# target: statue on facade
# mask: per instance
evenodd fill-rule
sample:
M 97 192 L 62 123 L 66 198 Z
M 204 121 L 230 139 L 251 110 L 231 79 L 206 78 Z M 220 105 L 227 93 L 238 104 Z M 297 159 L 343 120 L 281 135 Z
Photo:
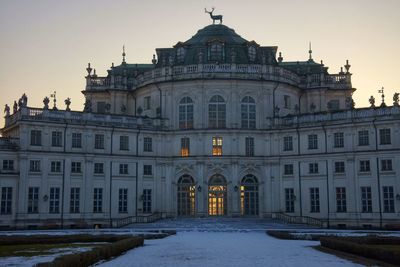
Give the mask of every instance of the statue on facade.
M 274 111 L 274 116 L 279 116 L 279 114 L 280 108 L 277 106 L 275 106 Z
M 347 97 L 345 102 L 346 104 L 346 109 L 354 109 L 355 105 L 355 103 L 353 99 L 351 98 L 353 97 Z
M 13 113 L 17 113 L 18 109 L 18 105 L 16 101 L 14 101 L 13 108 Z
M 70 111 L 70 107 L 69 107 L 71 103 L 71 99 L 68 97 L 69 98 L 65 99 L 65 102 L 64 100 L 66 107 L 66 111 Z
M 84 105 L 84 112 L 89 113 L 93 112 L 92 111 L 92 106 L 91 101 L 90 99 L 86 99 Z
M 28 99 L 25 93 L 24 93 L 21 98 L 22 102 L 22 105 L 25 107 L 27 107 Z
M 23 101 L 21 97 L 18 101 L 18 108 L 21 109 L 19 108 L 23 107 Z
M 5 117 L 6 117 L 10 116 L 10 107 L 6 104 L 4 109 Z
M 393 106 L 394 106 L 398 107 L 399 105 L 399 93 L 395 93 L 393 96 Z
M 143 110 L 141 106 L 140 105 L 137 109 L 137 112 L 139 116 L 142 114 Z
M 44 108 L 46 111 L 49 107 L 49 103 L 50 101 L 48 97 L 47 96 L 43 99 Z
M 298 105 L 296 104 L 294 108 L 296 116 L 297 115 L 300 113 L 300 109 Z
M 127 109 L 125 105 L 123 103 L 121 106 L 121 113 L 124 114 L 125 114 Z
M 105 106 L 105 111 L 106 113 L 110 113 L 111 108 L 111 104 L 109 103 L 108 102 Z
M 370 107 L 373 108 L 375 107 L 375 98 L 372 96 L 371 95 L 369 99 Z
M 310 110 L 313 114 L 314 113 L 316 109 L 316 105 L 313 103 L 312 102 L 310 106 Z
M 211 19 L 213 20 L 213 24 L 215 24 L 215 21 L 220 21 L 220 25 L 221 23 L 222 25 L 223 17 L 222 15 L 213 15 L 213 12 L 215 8 L 213 7 L 211 11 L 209 12 L 205 7 L 205 13 L 208 13 L 209 14 Z

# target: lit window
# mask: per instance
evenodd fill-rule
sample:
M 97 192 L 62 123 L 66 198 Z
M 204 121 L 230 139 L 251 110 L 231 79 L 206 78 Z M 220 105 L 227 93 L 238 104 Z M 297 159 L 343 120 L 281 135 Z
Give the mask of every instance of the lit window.
M 182 157 L 186 157 L 189 156 L 190 150 L 190 139 L 185 137 L 186 138 L 181 138 L 181 155 Z
M 221 156 L 222 154 L 222 137 L 213 137 L 212 140 L 212 155 L 215 156 Z

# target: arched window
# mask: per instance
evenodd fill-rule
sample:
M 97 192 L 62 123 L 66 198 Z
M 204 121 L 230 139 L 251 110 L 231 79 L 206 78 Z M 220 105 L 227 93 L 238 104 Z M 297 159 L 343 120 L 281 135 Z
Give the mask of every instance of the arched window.
M 178 183 L 177 199 L 178 209 L 178 216 L 194 216 L 195 214 L 195 184 L 193 178 L 189 175 L 184 175 L 179 178 Z
M 209 105 L 209 128 L 225 128 L 226 126 L 226 105 L 224 100 L 221 96 L 217 95 L 211 98 Z
M 193 128 L 193 102 L 191 98 L 189 97 L 185 97 L 180 100 L 179 107 L 179 128 L 182 129 L 189 129 Z
M 253 175 L 249 174 L 249 175 L 244 176 L 241 182 L 241 215 L 247 216 L 258 215 L 259 211 L 258 187 L 258 183 L 257 178 Z
M 226 215 L 227 213 L 227 183 L 225 179 L 222 175 L 216 174 L 210 178 L 208 189 L 208 214 L 211 216 L 217 216 Z
M 256 106 L 255 101 L 252 97 L 248 96 L 246 96 L 242 99 L 241 104 L 241 124 L 242 128 L 248 129 L 252 129 L 256 128 Z
M 223 43 L 217 42 L 212 42 L 214 43 L 210 43 L 208 49 L 208 57 L 209 61 L 222 62 L 224 59 L 224 47 Z

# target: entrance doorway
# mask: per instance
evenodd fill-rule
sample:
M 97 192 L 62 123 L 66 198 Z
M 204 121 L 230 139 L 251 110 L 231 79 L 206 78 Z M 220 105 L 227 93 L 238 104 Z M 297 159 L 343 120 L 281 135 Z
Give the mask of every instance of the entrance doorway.
M 184 175 L 179 178 L 178 183 L 177 199 L 178 207 L 178 216 L 194 216 L 195 214 L 195 184 L 193 178 L 189 175 Z
M 222 216 L 227 214 L 227 184 L 225 178 L 221 175 L 215 175 L 210 178 L 208 189 L 208 215 L 211 216 Z
M 259 212 L 258 186 L 258 182 L 256 177 L 253 175 L 249 174 L 244 177 L 241 182 L 241 215 L 244 216 L 257 216 Z

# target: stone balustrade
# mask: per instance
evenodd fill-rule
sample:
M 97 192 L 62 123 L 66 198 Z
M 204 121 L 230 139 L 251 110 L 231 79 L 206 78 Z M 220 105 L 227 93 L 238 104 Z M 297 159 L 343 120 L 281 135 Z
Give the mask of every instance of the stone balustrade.
M 86 90 L 103 90 L 111 88 L 133 89 L 157 82 L 162 82 L 176 80 L 196 79 L 219 78 L 259 80 L 266 80 L 286 83 L 304 88 L 325 87 L 336 89 L 347 89 L 351 88 L 351 74 L 334 74 L 330 75 L 320 74 L 314 74 L 307 76 L 307 80 L 302 80 L 298 75 L 284 68 L 270 65 L 249 65 L 227 64 L 200 64 L 198 65 L 187 65 L 157 68 L 143 73 L 139 75 L 134 79 L 121 79 L 117 80 L 112 77 L 88 77 Z
M 130 116 L 107 114 L 88 113 L 75 111 L 55 110 L 45 109 L 26 107 L 22 107 L 19 111 L 5 118 L 5 127 L 9 127 L 21 120 L 25 120 L 50 122 L 74 123 L 79 124 L 100 126 L 115 127 L 124 127 L 136 129 L 138 128 L 145 129 L 166 129 L 167 127 L 166 119 Z

